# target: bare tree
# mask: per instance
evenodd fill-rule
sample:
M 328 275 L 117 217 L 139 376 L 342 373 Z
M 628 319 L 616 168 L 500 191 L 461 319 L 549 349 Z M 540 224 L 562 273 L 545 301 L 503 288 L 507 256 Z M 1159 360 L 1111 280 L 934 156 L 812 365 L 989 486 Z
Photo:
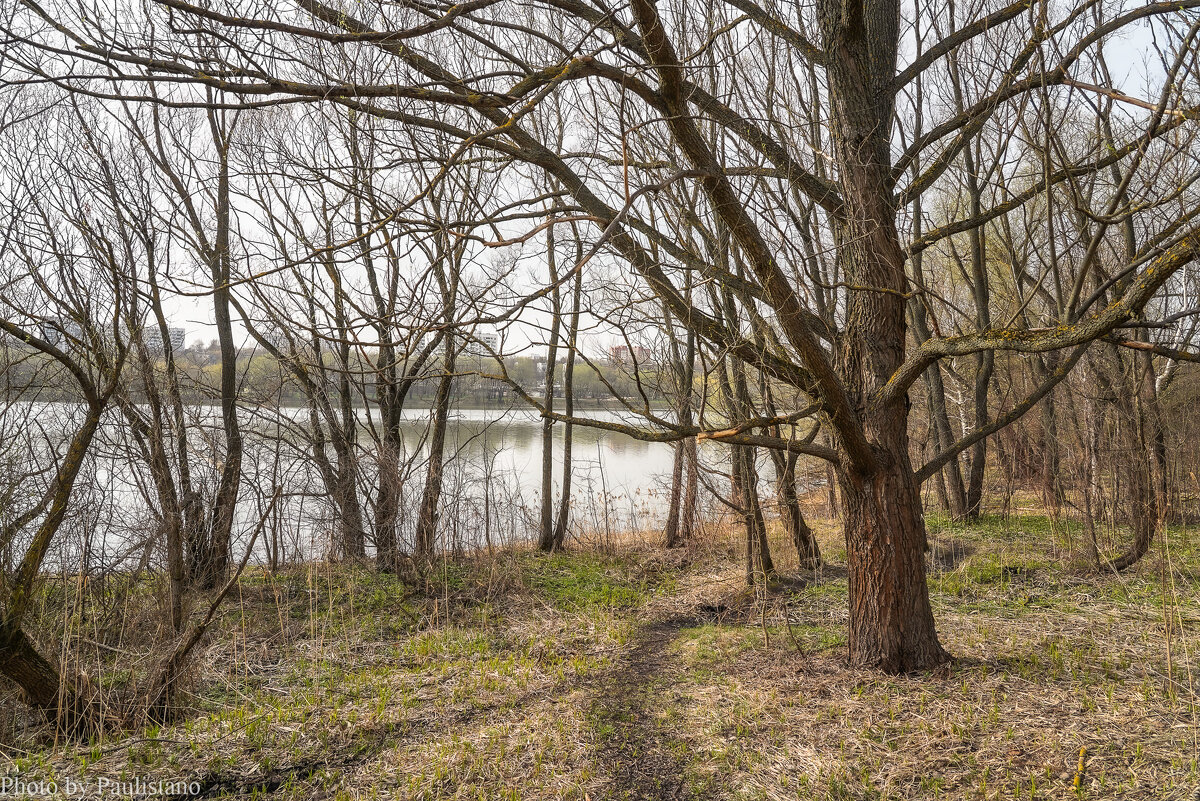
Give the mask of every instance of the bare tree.
M 40 653 L 22 624 L 34 601 L 44 562 L 69 512 L 72 496 L 94 440 L 119 387 L 128 350 L 126 337 L 131 287 L 122 252 L 107 249 L 97 232 L 104 224 L 63 181 L 54 193 L 47 189 L 80 161 L 71 143 L 51 159 L 29 159 L 30 154 L 50 155 L 24 147 L 6 148 L 20 166 L 8 175 L 4 205 L 6 237 L 0 243 L 1 280 L 4 288 L 0 331 L 9 341 L 53 366 L 51 380 L 72 403 L 63 409 L 62 431 L 45 440 L 38 481 L 24 475 L 27 491 L 0 528 L 0 551 L 23 549 L 23 555 L 11 573 L 3 574 L 0 614 L 0 672 L 23 689 L 32 706 L 67 731 L 91 731 L 102 725 L 92 688 L 70 669 L 64 674 Z M 4 404 L 39 402 L 37 395 L 10 392 Z M 12 414 L 5 414 L 7 426 L 20 422 Z M 34 425 L 43 412 L 24 418 Z M 70 128 L 71 120 L 59 118 L 58 123 Z M 20 429 L 5 429 L 14 436 Z
M 584 0 L 556 0 L 525 6 L 487 0 L 441 8 L 369 6 L 369 18 L 314 0 L 286 8 L 251 1 L 201 6 L 161 0 L 136 35 L 98 12 L 53 16 L 29 1 L 7 26 L 16 65 L 62 84 L 102 94 L 109 77 L 219 89 L 223 106 L 242 108 L 294 102 L 328 103 L 459 139 L 455 158 L 488 151 L 532 165 L 557 181 L 601 233 L 602 243 L 716 352 L 805 394 L 833 446 L 774 437 L 770 421 L 747 419 L 725 429 L 719 440 L 738 446 L 770 446 L 830 461 L 838 477 L 849 564 L 849 650 L 852 663 L 896 672 L 929 668 L 948 658 L 938 641 L 925 579 L 926 534 L 917 487 L 951 461 L 1022 416 L 1063 379 L 1087 348 L 1146 312 L 1164 285 L 1198 255 L 1193 209 L 1169 221 L 1153 213 L 1170 190 L 1143 183 L 1136 199 L 1124 188 L 1105 187 L 1085 208 L 1104 219 L 1123 209 L 1144 227 L 1134 258 L 1105 265 L 1094 254 L 1114 240 L 1111 224 L 1101 221 L 1070 266 L 1052 258 L 1065 282 L 1054 326 L 1023 326 L 976 279 L 968 313 L 946 287 L 953 277 L 942 259 L 923 259 L 924 283 L 909 273 L 916 254 L 972 236 L 985 259 L 986 225 L 1027 208 L 1051 209 L 1055 191 L 1121 163 L 1129 175 L 1144 175 L 1140 153 L 1198 117 L 1181 88 L 1196 67 L 1190 0 L 1126 8 L 1091 2 L 988 4 L 909 57 L 904 46 L 908 30 L 930 31 L 939 7 L 874 0 L 777 7 L 746 0 L 697 4 L 635 0 L 620 10 Z M 1028 354 L 1064 351 L 1052 375 L 1003 412 L 976 406 L 968 430 L 915 470 L 911 462 L 908 393 L 938 363 L 976 362 L 974 384 L 986 397 L 988 367 L 1000 352 Z M 1048 148 L 1029 138 L 1014 139 L 1002 197 L 985 204 L 983 182 L 964 211 L 943 201 L 956 195 L 955 165 L 978 174 L 978 141 L 1009 109 L 1028 109 L 1048 122 L 1064 109 L 1101 116 L 1081 99 L 1114 98 L 1131 117 L 1111 148 L 1059 147 L 1052 126 L 1041 125 Z M 1157 26 L 1169 56 L 1154 100 L 1119 94 L 1092 57 L 1105 39 L 1138 22 Z M 722 225 L 747 270 L 735 275 L 684 244 L 652 209 L 676 182 L 699 188 L 697 215 Z M 679 287 L 684 266 L 758 304 L 776 336 L 764 350 L 732 328 L 720 309 L 687 298 Z M 552 94 L 577 107 L 587 151 L 555 147 L 555 118 L 540 103 Z M 642 409 L 651 428 L 623 427 L 637 436 L 667 441 L 709 433 Z M 926 213 L 941 203 L 954 213 L 908 242 L 902 224 L 921 198 Z M 929 309 L 931 336 L 910 343 L 908 309 L 916 292 Z M 898 140 L 916 109 L 909 91 L 918 77 L 926 79 L 922 134 Z M 800 230 L 817 230 L 812 250 L 832 252 L 829 271 L 814 273 Z M 930 100 L 930 85 L 953 86 L 950 69 L 961 75 L 962 103 Z M 634 129 L 655 146 L 654 159 L 631 161 L 626 146 Z M 754 37 L 770 42 L 775 58 L 764 61 L 740 43 Z M 1028 305 L 1047 288 L 1036 276 L 1015 304 Z M 774 125 L 765 105 L 788 110 L 797 124 Z M 359 69 L 347 50 L 388 71 Z M 59 60 L 65 41 L 74 55 L 65 66 Z M 1060 225 L 1049 234 L 1066 245 Z M 64 20 L 89 19 L 86 29 Z

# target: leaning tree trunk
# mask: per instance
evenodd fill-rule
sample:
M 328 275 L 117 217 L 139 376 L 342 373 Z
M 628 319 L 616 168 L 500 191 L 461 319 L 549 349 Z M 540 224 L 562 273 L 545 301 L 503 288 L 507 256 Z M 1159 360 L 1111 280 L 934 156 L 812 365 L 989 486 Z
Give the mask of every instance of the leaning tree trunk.
M 415 532 L 415 552 L 419 570 L 431 562 L 434 554 L 444 473 L 444 447 L 450 409 L 459 337 L 447 331 L 443 344 L 442 375 L 439 380 L 435 400 L 426 477 Z M 450 264 L 440 265 L 436 275 L 442 295 L 442 322 L 448 326 L 452 324 L 455 314 L 459 262 L 455 255 L 461 256 L 461 243 L 451 246 L 446 235 L 440 245 Z
M 436 536 L 444 472 L 444 447 L 449 415 L 454 366 L 454 337 L 447 337 L 443 368 L 445 373 L 439 380 L 435 403 L 426 476 L 415 533 L 415 552 L 419 562 L 425 563 L 432 559 L 436 545 Z
M 48 504 L 22 560 L 14 574 L 5 580 L 7 594 L 0 609 L 0 673 L 22 688 L 30 704 L 61 730 L 74 734 L 100 728 L 97 708 L 90 703 L 91 694 L 87 686 L 72 672 L 61 677 L 58 670 L 40 654 L 22 628 L 22 620 L 33 599 L 34 589 L 47 553 L 66 516 L 73 489 L 116 382 L 115 375 L 103 395 L 85 389 L 89 397 L 87 416 L 72 440 L 60 463 L 46 500 Z M 25 523 L 18 517 L 0 531 L 0 541 L 11 543 Z M 29 521 L 34 512 L 25 512 L 24 519 Z
M 217 330 L 221 358 L 220 375 L 220 403 L 225 442 L 225 452 L 212 511 L 210 529 L 193 568 L 193 575 L 204 589 L 212 589 L 219 586 L 228 573 L 233 528 L 240 485 L 243 442 L 238 419 L 237 404 L 238 400 L 237 347 L 234 338 L 230 308 L 231 289 L 230 218 L 231 210 L 228 153 L 228 140 L 220 142 L 220 170 L 218 178 L 217 223 L 215 245 L 210 255 L 215 325 Z
M 83 677 L 73 673 L 60 674 L 54 666 L 40 654 L 28 636 L 19 626 L 0 624 L 0 673 L 20 687 L 29 705 L 60 731 L 73 736 L 78 736 L 96 733 L 103 728 L 102 705 L 97 703 L 97 692 Z

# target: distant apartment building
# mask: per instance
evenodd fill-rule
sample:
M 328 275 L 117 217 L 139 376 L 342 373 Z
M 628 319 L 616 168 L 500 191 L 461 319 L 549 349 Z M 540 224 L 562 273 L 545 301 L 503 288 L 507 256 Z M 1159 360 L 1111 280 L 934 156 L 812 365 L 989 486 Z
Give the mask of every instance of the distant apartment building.
M 83 335 L 82 327 L 76 322 L 66 318 L 57 318 L 41 322 L 41 338 L 55 347 L 61 346 L 72 340 L 80 340 Z
M 643 364 L 650 362 L 653 358 L 650 349 L 640 346 L 616 345 L 610 347 L 608 353 L 610 363 L 623 365 L 636 363 Z
M 500 339 L 498 334 L 494 332 L 474 332 L 466 342 L 465 347 L 466 352 L 473 355 L 484 356 L 489 356 L 498 351 L 500 346 Z
M 497 333 L 480 331 L 466 332 L 456 328 L 451 334 L 454 338 L 460 354 L 470 356 L 489 357 L 500 349 L 500 338 Z M 428 331 L 421 336 L 418 343 L 418 348 L 426 348 L 438 336 L 438 332 Z M 444 339 L 436 351 L 439 355 L 444 344 Z
M 161 353 L 165 352 L 160 331 L 156 326 L 145 331 L 145 341 L 148 350 L 153 353 Z M 173 352 L 178 352 L 184 350 L 186 333 L 185 329 L 171 326 L 168 330 L 168 338 Z

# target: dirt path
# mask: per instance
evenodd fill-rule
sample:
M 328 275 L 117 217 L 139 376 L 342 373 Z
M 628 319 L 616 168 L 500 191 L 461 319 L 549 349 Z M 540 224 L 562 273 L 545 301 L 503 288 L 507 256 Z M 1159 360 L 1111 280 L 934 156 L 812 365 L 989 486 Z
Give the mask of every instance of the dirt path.
M 651 623 L 639 632 L 625 662 L 598 679 L 593 700 L 592 713 L 602 733 L 598 761 L 608 770 L 609 780 L 601 797 L 608 799 L 684 799 L 687 793 L 684 772 L 687 762 L 687 744 L 673 737 L 660 726 L 653 713 L 655 700 L 671 683 L 676 666 L 666 651 L 681 629 L 696 622 L 692 618 L 676 616 Z

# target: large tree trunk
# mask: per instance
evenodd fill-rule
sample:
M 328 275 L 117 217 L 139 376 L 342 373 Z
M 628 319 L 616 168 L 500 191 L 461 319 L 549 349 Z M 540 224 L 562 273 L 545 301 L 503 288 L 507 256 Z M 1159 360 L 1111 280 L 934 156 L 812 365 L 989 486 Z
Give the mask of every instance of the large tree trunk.
M 100 731 L 104 724 L 102 712 L 103 705 L 95 703 L 96 697 L 91 685 L 75 674 L 64 677 L 50 662 L 41 655 L 27 635 L 18 625 L 0 625 L 0 673 L 15 683 L 22 689 L 26 701 L 59 731 L 74 736 L 93 734 Z
M 849 651 L 852 664 L 895 673 L 931 668 L 949 659 L 938 642 L 926 583 L 925 566 L 926 534 L 916 486 L 908 459 L 906 434 L 902 431 L 876 453 L 881 465 L 871 476 L 842 471 L 840 477 L 849 569 L 849 599 L 850 613 Z
M 60 698 L 60 677 L 58 672 L 36 649 L 23 630 L 15 626 L 0 626 L 0 673 L 21 687 L 30 705 L 44 712 L 52 712 L 57 709 Z
M 837 367 L 871 453 L 854 452 L 839 468 L 849 572 L 850 608 L 849 660 L 854 665 L 896 672 L 931 668 L 948 658 L 937 639 L 925 578 L 926 537 L 922 510 L 908 454 L 908 401 L 905 396 L 882 403 L 873 399 L 904 361 L 906 342 L 905 296 L 909 288 L 905 267 L 906 257 L 899 241 L 892 190 L 890 138 L 894 96 L 887 87 L 895 72 L 900 13 L 895 3 L 842 4 L 832 0 L 820 0 L 818 10 L 827 59 L 827 77 L 833 108 L 832 134 L 845 210 L 839 225 L 837 259 L 848 283 L 865 291 L 849 291 Z M 841 422 L 839 436 L 854 438 L 850 425 Z
M 693 540 L 697 519 L 699 496 L 699 481 L 698 444 L 696 438 L 691 437 L 684 441 L 686 478 L 679 534 L 679 539 L 683 544 Z
M 357 461 L 348 448 L 343 448 L 338 454 L 337 482 L 334 491 L 335 505 L 340 512 L 339 530 L 340 550 L 343 557 L 347 559 L 363 559 L 366 555 L 365 545 L 366 535 L 361 501 L 358 494 L 357 477 Z
M 76 732 L 90 725 L 92 711 L 87 702 L 87 695 L 74 677 L 64 683 L 57 670 L 39 654 L 22 628 L 22 620 L 33 599 L 35 586 L 47 553 L 66 516 L 74 485 L 115 386 L 115 375 L 103 394 L 96 393 L 94 387 L 90 387 L 87 415 L 62 458 L 44 504 L 27 511 L 0 531 L 0 542 L 12 542 L 17 533 L 40 512 L 45 511 L 18 568 L 4 582 L 7 594 L 0 612 L 0 673 L 16 683 L 24 690 L 31 705 L 46 715 L 49 721 L 70 732 Z M 121 365 L 119 360 L 113 373 L 119 372 Z
M 385 433 L 377 459 L 376 479 L 378 484 L 374 505 L 374 536 L 377 564 L 383 570 L 395 570 L 399 566 L 400 556 L 397 528 L 399 520 L 400 498 L 400 480 L 399 471 L 400 451 Z

